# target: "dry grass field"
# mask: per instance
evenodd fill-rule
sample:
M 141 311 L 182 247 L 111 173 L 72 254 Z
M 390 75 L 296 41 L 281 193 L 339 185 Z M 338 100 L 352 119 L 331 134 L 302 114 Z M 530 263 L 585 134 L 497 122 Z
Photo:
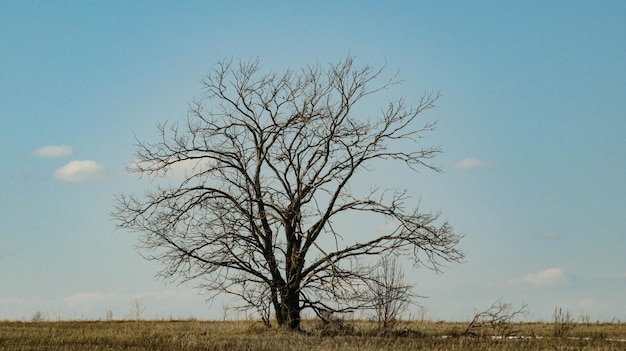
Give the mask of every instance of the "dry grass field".
M 226 322 L 191 321 L 112 321 L 0 322 L 0 350 L 14 351 L 37 350 L 80 351 L 97 350 L 237 350 L 392 350 L 596 350 L 601 351 L 626 350 L 626 327 L 623 323 L 587 324 L 577 323 L 570 325 L 559 337 L 555 337 L 562 326 L 545 323 L 524 323 L 511 325 L 511 329 L 517 337 L 502 338 L 494 335 L 492 330 L 485 328 L 480 336 L 464 336 L 468 323 L 422 322 L 406 322 L 399 324 L 394 332 L 383 335 L 376 332 L 375 325 L 366 322 L 346 321 L 332 325 L 324 325 L 316 321 L 307 321 L 303 326 L 303 331 L 298 333 L 266 328 L 259 323 L 250 321 Z

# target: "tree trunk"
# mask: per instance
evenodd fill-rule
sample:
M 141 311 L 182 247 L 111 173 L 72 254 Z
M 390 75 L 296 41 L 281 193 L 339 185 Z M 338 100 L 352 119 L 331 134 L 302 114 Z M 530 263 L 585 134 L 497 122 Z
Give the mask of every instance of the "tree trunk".
M 300 303 L 299 292 L 297 288 L 286 288 L 282 297 L 282 302 L 281 300 L 280 310 L 277 310 L 277 323 L 282 327 L 295 331 L 300 330 L 300 321 L 301 323 L 300 314 Z
M 274 307 L 275 315 L 278 326 L 282 327 L 284 324 L 285 319 L 284 319 L 282 314 L 281 311 L 281 305 L 279 301 L 277 289 L 273 288 L 272 287 L 271 293 L 272 303 Z

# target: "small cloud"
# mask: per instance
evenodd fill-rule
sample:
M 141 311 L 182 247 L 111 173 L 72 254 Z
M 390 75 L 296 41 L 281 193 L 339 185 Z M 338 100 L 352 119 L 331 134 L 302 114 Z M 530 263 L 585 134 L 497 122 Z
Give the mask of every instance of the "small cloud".
M 526 275 L 522 278 L 513 280 L 512 283 L 517 284 L 523 283 L 524 284 L 528 284 L 536 286 L 540 286 L 553 285 L 561 283 L 566 280 L 565 271 L 561 268 L 550 268 L 543 271 L 536 273 L 531 273 Z
M 85 305 L 104 300 L 117 298 L 115 294 L 98 292 L 81 292 L 76 294 L 75 294 L 65 298 L 64 301 L 70 308 L 74 308 L 76 306 Z
M 24 298 L 4 297 L 0 297 L 0 305 L 13 305 L 11 306 L 20 305 L 25 305 L 33 301 L 30 299 Z
M 453 165 L 453 168 L 461 170 L 475 169 L 484 168 L 490 168 L 492 165 L 489 163 L 473 158 L 466 158 L 458 162 Z
M 31 157 L 44 158 L 55 158 L 64 157 L 72 155 L 73 151 L 71 147 L 63 145 L 51 145 L 49 146 L 41 147 L 30 153 Z
M 592 298 L 586 298 L 579 300 L 575 303 L 577 308 L 585 311 L 592 310 L 604 310 L 611 306 L 610 305 L 610 304 L 605 302 L 601 302 L 596 299 Z
M 155 291 L 139 293 L 132 296 L 134 300 L 135 299 L 152 299 L 158 301 L 169 300 L 173 301 L 182 302 L 190 300 L 199 295 L 200 294 L 192 290 L 182 292 L 176 291 L 166 290 L 164 291 Z
M 89 160 L 79 161 L 75 160 L 58 169 L 54 173 L 54 177 L 61 181 L 72 182 L 83 182 L 97 180 L 103 178 L 104 167 L 96 162 Z
M 63 302 L 71 309 L 78 307 L 84 308 L 87 307 L 95 307 L 105 302 L 109 304 L 113 304 L 137 300 L 155 302 L 169 301 L 179 303 L 189 301 L 200 295 L 192 290 L 188 291 L 176 291 L 166 290 L 164 291 L 154 291 L 142 292 L 134 294 L 129 294 L 106 292 L 80 292 L 64 298 Z
M 0 309 L 2 313 L 0 319 L 22 320 L 35 311 L 42 311 L 44 317 L 62 320 L 70 320 L 74 318 L 89 319 L 97 319 L 102 318 L 102 313 L 107 311 L 107 319 L 110 313 L 122 318 L 134 301 L 139 301 L 144 307 L 149 306 L 150 311 L 155 311 L 156 316 L 171 315 L 177 311 L 190 315 L 196 315 L 198 305 L 204 306 L 205 300 L 201 295 L 199 290 L 193 289 L 182 289 L 159 291 L 151 291 L 135 293 L 107 291 L 83 291 L 70 294 L 63 297 L 53 299 L 4 296 L 0 296 Z M 50 314 L 50 306 L 54 308 L 52 316 Z

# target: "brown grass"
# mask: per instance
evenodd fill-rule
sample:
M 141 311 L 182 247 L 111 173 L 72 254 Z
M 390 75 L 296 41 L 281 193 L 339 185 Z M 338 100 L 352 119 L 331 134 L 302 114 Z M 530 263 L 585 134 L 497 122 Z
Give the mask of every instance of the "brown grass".
M 343 321 L 340 326 L 324 325 L 315 321 L 305 321 L 301 334 L 277 329 L 268 329 L 259 323 L 250 321 L 229 322 L 173 321 L 70 321 L 64 322 L 0 322 L 0 350 L 22 351 L 29 350 L 81 351 L 86 350 L 270 350 L 407 350 L 415 349 L 428 350 L 595 350 L 603 351 L 626 350 L 626 328 L 622 323 L 606 324 L 575 324 L 567 336 L 553 338 L 555 325 L 543 323 L 525 323 L 515 324 L 515 328 L 528 338 L 518 339 L 497 339 L 487 335 L 481 338 L 461 336 L 468 323 L 402 322 L 396 331 L 387 335 L 379 335 L 371 323 L 360 321 Z

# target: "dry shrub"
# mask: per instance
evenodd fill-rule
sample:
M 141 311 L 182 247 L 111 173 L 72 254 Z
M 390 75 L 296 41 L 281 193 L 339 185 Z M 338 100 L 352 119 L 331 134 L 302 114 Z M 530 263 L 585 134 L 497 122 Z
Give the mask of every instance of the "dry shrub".
M 553 319 L 553 323 L 554 327 L 553 336 L 556 337 L 564 337 L 568 334 L 575 328 L 575 323 L 574 319 L 569 311 L 564 311 L 560 308 L 556 307 L 554 312 Z
M 466 329 L 463 335 L 476 337 L 495 336 L 505 338 L 519 334 L 520 330 L 516 329 L 513 322 L 521 315 L 525 314 L 527 305 L 523 304 L 518 310 L 512 310 L 512 305 L 509 303 L 503 303 L 500 299 L 495 302 L 486 310 L 476 314 Z
M 324 336 L 354 335 L 357 333 L 356 324 L 354 320 L 346 317 L 346 316 L 330 312 L 328 314 L 312 323 L 312 328 L 310 331 L 311 335 Z

